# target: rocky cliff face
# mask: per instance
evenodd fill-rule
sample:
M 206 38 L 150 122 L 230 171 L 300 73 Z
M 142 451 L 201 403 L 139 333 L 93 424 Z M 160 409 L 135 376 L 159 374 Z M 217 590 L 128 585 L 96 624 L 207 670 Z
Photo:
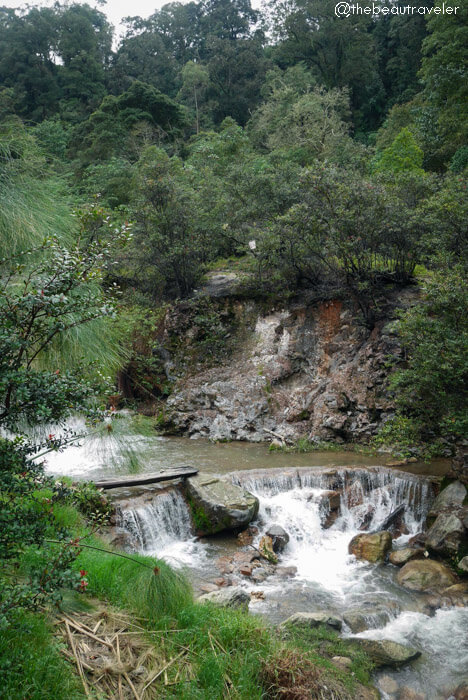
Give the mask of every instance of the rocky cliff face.
M 215 440 L 240 440 L 257 441 L 270 440 L 278 436 L 286 440 L 307 437 L 312 440 L 365 442 L 374 435 L 383 421 L 392 414 L 392 402 L 385 390 L 389 356 L 400 356 L 401 352 L 392 329 L 390 309 L 386 319 L 370 331 L 363 326 L 358 315 L 349 304 L 337 300 L 308 304 L 304 303 L 265 312 L 253 302 L 226 298 L 215 300 L 229 340 L 229 351 L 213 366 L 207 367 L 187 355 L 185 368 L 179 375 L 167 404 L 166 414 L 177 431 L 195 437 L 203 437 Z M 181 346 L 189 346 L 194 331 L 187 322 L 183 309 L 177 308 L 166 319 L 166 341 L 177 336 Z M 411 299 L 412 292 L 408 291 L 393 302 L 393 306 L 407 304 Z

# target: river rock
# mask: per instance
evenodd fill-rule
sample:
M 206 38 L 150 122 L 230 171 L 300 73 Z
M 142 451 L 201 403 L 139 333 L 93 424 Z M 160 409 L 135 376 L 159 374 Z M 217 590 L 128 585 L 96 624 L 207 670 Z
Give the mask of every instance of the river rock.
M 453 694 L 455 700 L 468 700 L 468 678 L 467 680 L 461 683 L 456 689 Z
M 385 531 L 368 534 L 357 534 L 351 541 L 348 548 L 349 553 L 354 555 L 359 559 L 364 559 L 370 562 L 376 562 L 384 560 L 392 545 L 392 538 L 390 533 Z
M 397 692 L 399 687 L 397 682 L 390 676 L 384 675 L 379 678 L 378 682 L 378 686 L 381 691 L 388 695 L 393 695 Z
M 427 548 L 444 555 L 452 555 L 458 552 L 460 544 L 465 538 L 465 529 L 461 520 L 453 513 L 446 513 L 444 512 L 439 514 L 427 533 L 425 542 Z
M 270 526 L 266 532 L 266 535 L 270 537 L 272 541 L 272 545 L 274 553 L 282 552 L 286 546 L 289 541 L 289 535 L 279 524 L 274 524 Z
M 218 478 L 207 475 L 198 475 L 187 479 L 186 488 L 187 498 L 191 507 L 196 528 L 198 533 L 204 535 L 212 534 L 227 530 L 236 530 L 243 529 L 249 522 L 255 518 L 258 512 L 259 502 L 257 498 L 242 488 L 233 484 L 229 479 Z
M 426 700 L 426 695 L 415 690 L 407 686 L 404 686 L 398 691 L 397 696 L 397 700 Z
M 404 565 L 397 575 L 397 580 L 399 584 L 411 590 L 418 591 L 424 591 L 444 589 L 456 583 L 456 577 L 450 569 L 441 562 L 426 559 L 424 560 L 413 560 Z
M 388 601 L 388 606 L 383 604 L 378 604 L 375 600 L 363 601 L 361 607 L 346 610 L 343 614 L 343 619 L 353 633 L 357 634 L 371 628 L 378 627 L 382 627 L 388 622 L 391 617 L 390 609 L 394 607 L 395 603 Z
M 442 490 L 436 498 L 432 506 L 428 515 L 429 519 L 435 517 L 444 510 L 450 510 L 454 507 L 461 507 L 466 499 L 468 494 L 466 486 L 459 481 L 455 481 Z
M 298 612 L 294 614 L 281 623 L 280 627 L 295 626 L 309 628 L 315 628 L 324 625 L 339 631 L 342 627 L 342 619 L 325 611 L 321 611 L 319 612 Z
M 221 607 L 241 609 L 248 610 L 248 606 L 250 599 L 249 594 L 243 589 L 239 587 L 229 587 L 229 588 L 216 591 L 202 595 L 197 599 L 201 603 L 209 602 Z
M 464 556 L 458 563 L 458 568 L 462 570 L 464 572 L 468 573 L 468 556 Z
M 388 666 L 396 668 L 407 664 L 419 657 L 422 654 L 419 651 L 390 640 L 375 640 L 353 637 L 349 640 L 358 644 L 371 658 L 378 667 L 383 666 Z
M 271 537 L 266 535 L 261 538 L 259 545 L 259 550 L 264 558 L 268 560 L 271 564 L 277 564 L 278 558 L 274 551 L 273 546 L 273 541 Z
M 396 566 L 402 566 L 408 562 L 414 559 L 419 559 L 424 558 L 424 550 L 419 548 L 418 549 L 410 548 L 402 548 L 404 549 L 396 550 L 392 551 L 389 555 L 389 562 Z

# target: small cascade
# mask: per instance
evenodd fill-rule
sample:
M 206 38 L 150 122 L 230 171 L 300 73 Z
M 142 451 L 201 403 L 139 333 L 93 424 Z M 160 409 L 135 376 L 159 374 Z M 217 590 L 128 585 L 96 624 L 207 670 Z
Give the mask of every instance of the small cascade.
M 174 488 L 155 495 L 150 501 L 120 508 L 118 525 L 120 529 L 130 534 L 139 552 L 150 554 L 170 560 L 174 563 L 190 563 L 193 552 L 197 545 L 194 539 L 190 511 L 181 493 Z
M 277 504 L 282 501 L 281 495 L 289 494 L 286 500 L 292 497 L 294 502 L 293 520 L 298 516 L 298 502 L 305 502 L 307 529 L 311 526 L 313 503 L 319 505 L 324 491 L 334 491 L 340 494 L 340 517 L 335 526 L 343 531 L 376 530 L 398 506 L 404 505 L 404 523 L 409 534 L 416 534 L 421 528 L 433 494 L 430 480 L 384 468 L 366 469 L 314 470 L 301 468 L 293 470 L 271 470 L 263 472 L 238 472 L 232 475 L 232 481 L 258 496 L 261 503 L 272 499 Z M 325 514 L 322 506 L 320 515 L 322 521 Z M 280 516 L 277 507 L 275 515 Z

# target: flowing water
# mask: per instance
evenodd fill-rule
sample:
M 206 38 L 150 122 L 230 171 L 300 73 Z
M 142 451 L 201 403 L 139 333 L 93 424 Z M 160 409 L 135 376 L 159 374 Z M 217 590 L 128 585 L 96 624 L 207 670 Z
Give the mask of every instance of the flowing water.
M 357 532 L 377 530 L 396 507 L 405 503 L 404 532 L 394 544 L 402 546 L 421 529 L 432 498 L 432 487 L 429 479 L 375 465 L 375 459 L 349 453 L 330 452 L 299 455 L 268 452 L 265 446 L 238 444 L 213 445 L 202 441 L 162 438 L 139 432 L 127 435 L 126 447 L 108 435 L 97 437 L 66 453 L 53 455 L 48 468 L 53 472 L 88 478 L 128 473 L 129 469 L 151 471 L 164 467 L 191 463 L 205 472 L 229 474 L 234 483 L 241 485 L 259 498 L 258 540 L 273 522 L 285 528 L 291 538 L 279 561 L 282 567 L 297 567 L 294 577 L 272 575 L 259 584 L 243 576 L 240 584 L 249 590 L 264 591 L 264 600 L 251 601 L 250 609 L 253 614 L 263 615 L 273 622 L 280 622 L 294 612 L 324 610 L 340 614 L 359 613 L 369 629 L 359 635 L 364 637 L 390 639 L 414 646 L 422 651 L 422 657 L 404 670 L 384 673 L 394 677 L 398 683 L 422 692 L 428 700 L 444 699 L 468 673 L 468 611 L 464 609 L 440 609 L 433 618 L 425 614 L 423 598 L 401 588 L 395 581 L 396 567 L 359 562 L 347 553 L 349 541 Z M 131 536 L 136 549 L 164 558 L 175 565 L 187 567 L 195 588 L 219 576 L 216 559 L 240 549 L 235 537 L 220 536 L 198 540 L 194 536 L 188 507 L 179 491 L 173 487 L 155 490 L 143 489 L 135 500 L 125 491 L 120 510 L 120 527 Z M 323 528 L 327 512 L 323 505 L 323 493 L 331 489 L 341 492 L 340 515 L 329 528 Z M 128 446 L 142 458 L 138 461 L 128 456 Z M 428 465 L 413 465 L 415 473 L 427 471 Z M 344 635 L 351 635 L 351 630 L 345 624 Z M 436 464 L 430 469 L 439 471 L 442 467 Z

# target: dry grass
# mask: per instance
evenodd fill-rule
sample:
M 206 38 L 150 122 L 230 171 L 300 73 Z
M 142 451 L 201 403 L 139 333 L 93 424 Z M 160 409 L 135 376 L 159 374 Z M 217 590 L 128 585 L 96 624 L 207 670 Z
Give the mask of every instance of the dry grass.
M 90 613 L 73 613 L 73 615 L 64 615 L 56 621 L 56 630 L 63 640 L 62 653 L 76 665 L 87 698 L 115 698 L 119 700 L 150 700 L 154 698 L 164 697 L 166 687 L 192 680 L 193 674 L 189 661 L 185 658 L 189 650 L 181 647 L 180 652 L 172 656 L 166 652 L 161 632 L 148 632 L 138 623 L 138 619 L 125 613 L 107 608 Z
M 284 650 L 270 659 L 263 665 L 262 680 L 266 689 L 266 697 L 272 700 L 352 700 L 353 696 L 344 687 L 339 681 L 326 674 L 313 663 L 306 654 L 291 650 Z

